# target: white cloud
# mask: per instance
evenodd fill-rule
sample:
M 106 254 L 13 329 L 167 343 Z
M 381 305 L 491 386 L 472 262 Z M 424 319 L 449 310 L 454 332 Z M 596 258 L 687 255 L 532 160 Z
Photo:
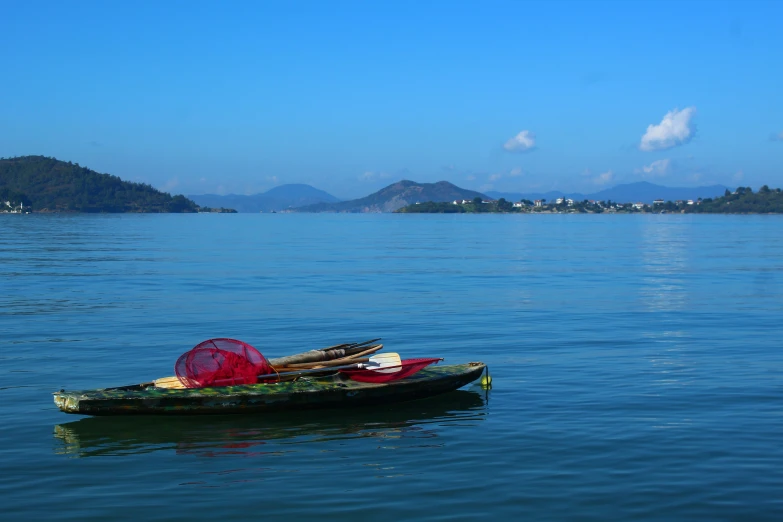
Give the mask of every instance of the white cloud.
M 165 183 L 161 189 L 164 192 L 169 192 L 175 188 L 179 185 L 179 182 L 178 177 L 173 177 L 175 178 L 170 179 Z
M 491 184 L 484 184 L 479 187 L 479 191 L 481 192 L 485 192 L 493 189 L 495 185 Z
M 366 171 L 358 176 L 359 181 L 373 181 L 386 179 L 392 176 L 385 172 Z
M 535 134 L 528 130 L 523 130 L 506 142 L 503 147 L 506 151 L 513 152 L 527 152 L 535 148 Z
M 666 176 L 671 170 L 671 159 L 660 159 L 662 160 L 657 160 L 648 165 L 644 166 L 640 169 L 636 169 L 634 173 L 641 174 L 645 177 L 659 177 Z
M 691 121 L 696 111 L 695 107 L 688 107 L 680 111 L 676 108 L 665 115 L 660 124 L 656 125 L 652 124 L 647 127 L 646 133 L 642 136 L 639 148 L 644 151 L 665 150 L 689 142 L 695 133 L 695 127 Z
M 743 180 L 744 176 L 744 172 L 742 170 L 738 170 L 733 176 L 733 181 L 734 181 L 738 182 Z
M 778 134 L 773 134 L 769 137 L 773 141 L 783 141 L 783 131 Z
M 592 180 L 594 184 L 599 185 L 605 185 L 613 181 L 614 177 L 614 173 L 610 170 L 597 175 L 593 180 Z
M 476 178 L 476 176 L 471 174 L 469 175 L 467 175 L 465 179 L 468 181 L 474 181 Z
M 505 177 L 517 177 L 522 175 L 523 171 L 521 167 L 516 167 L 511 169 L 508 173 L 499 173 L 491 174 L 487 179 L 492 182 L 497 181 Z

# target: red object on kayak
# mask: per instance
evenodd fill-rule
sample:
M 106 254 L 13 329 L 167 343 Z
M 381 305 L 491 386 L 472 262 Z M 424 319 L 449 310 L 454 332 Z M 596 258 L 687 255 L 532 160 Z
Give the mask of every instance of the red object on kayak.
M 359 382 L 378 383 L 382 383 L 405 378 L 416 373 L 428 365 L 439 362 L 443 358 L 418 358 L 402 360 L 397 371 L 389 371 L 396 367 L 388 367 L 377 369 L 361 369 L 339 370 L 351 379 Z
M 189 351 L 180 356 L 175 365 L 175 371 L 180 381 L 188 388 L 253 384 L 258 383 L 258 375 L 265 375 L 272 372 L 270 365 L 261 353 L 250 345 L 241 341 L 227 338 L 217 338 L 204 341 Z

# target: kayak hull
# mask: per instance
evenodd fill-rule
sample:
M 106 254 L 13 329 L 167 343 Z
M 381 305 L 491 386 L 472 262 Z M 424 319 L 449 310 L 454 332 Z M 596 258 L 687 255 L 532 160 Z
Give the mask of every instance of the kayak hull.
M 98 416 L 121 415 L 170 415 L 231 414 L 361 406 L 413 400 L 432 396 L 455 390 L 478 379 L 487 367 L 482 363 L 468 363 L 459 365 L 430 366 L 407 378 L 380 384 L 353 381 L 341 374 L 288 382 L 193 389 L 174 389 L 158 388 L 150 383 L 123 387 L 81 391 L 62 391 L 54 393 L 54 402 L 60 410 L 66 413 Z

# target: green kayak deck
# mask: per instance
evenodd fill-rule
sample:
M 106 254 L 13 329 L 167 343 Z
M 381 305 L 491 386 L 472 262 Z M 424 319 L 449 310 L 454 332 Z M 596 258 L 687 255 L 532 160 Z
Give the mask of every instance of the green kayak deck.
M 478 379 L 485 370 L 485 364 L 478 362 L 456 365 L 430 366 L 406 378 L 381 384 L 352 381 L 341 374 L 322 377 L 303 378 L 288 382 L 192 389 L 179 389 L 159 388 L 150 383 L 120 387 L 82 391 L 62 391 L 54 393 L 54 402 L 61 411 L 68 413 L 99 416 L 114 415 L 174 415 L 246 413 L 292 410 L 347 407 L 413 400 L 432 396 L 455 390 Z

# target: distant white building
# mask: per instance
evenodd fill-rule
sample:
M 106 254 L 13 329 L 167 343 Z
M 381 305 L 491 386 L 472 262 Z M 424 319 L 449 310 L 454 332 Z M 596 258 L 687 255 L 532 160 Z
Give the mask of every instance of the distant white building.
M 542 207 L 543 205 L 543 200 L 538 199 L 534 201 L 534 205 L 537 207 Z
M 659 205 L 663 205 L 665 203 L 663 199 L 656 199 L 654 200 L 653 201 L 653 206 Z
M 639 202 L 633 204 L 633 208 L 640 209 L 640 210 L 644 208 L 646 204 Z
M 514 204 L 513 202 L 513 207 L 516 208 L 520 208 L 524 206 L 524 203 L 520 202 L 515 202 Z

